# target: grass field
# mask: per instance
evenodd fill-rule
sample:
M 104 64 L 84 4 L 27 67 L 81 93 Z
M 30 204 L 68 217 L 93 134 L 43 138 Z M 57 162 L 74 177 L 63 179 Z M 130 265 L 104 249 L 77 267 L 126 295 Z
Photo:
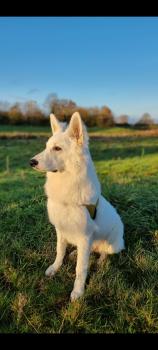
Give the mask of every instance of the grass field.
M 94 140 L 90 140 L 90 147 L 95 166 L 102 185 L 102 192 L 111 203 L 115 205 L 125 224 L 125 238 L 126 250 L 117 255 L 109 256 L 103 267 L 98 270 L 96 264 L 96 255 L 91 255 L 89 270 L 84 298 L 72 304 L 69 300 L 70 293 L 72 289 L 75 275 L 75 262 L 69 261 L 67 253 L 63 267 L 52 280 L 45 277 L 44 273 L 49 264 L 53 262 L 55 257 L 56 239 L 55 232 L 48 220 L 46 209 L 46 200 L 43 189 L 45 176 L 32 170 L 28 164 L 30 158 L 35 154 L 43 149 L 46 139 L 0 139 L 0 214 L 1 218 L 0 231 L 0 246 L 1 250 L 0 261 L 0 332 L 28 333 L 113 333 L 158 332 L 158 139 L 154 137 L 133 137 L 131 132 L 131 137 L 117 137 Z M 117 132 L 113 129 L 112 135 Z
M 51 131 L 50 127 L 44 126 L 45 127 L 41 126 L 21 125 L 1 125 L 0 130 L 0 138 L 19 138 L 19 137 L 23 138 L 50 137 L 51 135 Z M 94 127 L 89 129 L 89 131 L 90 135 L 95 136 L 103 136 L 118 135 L 116 134 L 121 135 L 125 133 L 128 135 L 132 133 L 132 130 L 129 128 L 118 128 L 120 127 L 102 129 L 98 127 Z
M 108 128 L 94 127 L 88 128 L 88 130 L 90 137 L 94 138 L 111 137 L 111 138 L 116 137 L 124 138 L 125 137 L 141 137 L 145 136 L 150 137 L 158 137 L 158 125 L 155 124 L 154 128 L 152 129 L 142 130 L 138 128 L 130 127 L 123 127 L 115 126 L 117 127 Z M 14 139 L 18 138 L 25 139 L 30 139 L 43 137 L 47 137 L 47 138 L 51 136 L 51 132 L 50 127 L 45 126 L 19 125 L 0 125 L 0 139 L 6 139 L 10 138 Z

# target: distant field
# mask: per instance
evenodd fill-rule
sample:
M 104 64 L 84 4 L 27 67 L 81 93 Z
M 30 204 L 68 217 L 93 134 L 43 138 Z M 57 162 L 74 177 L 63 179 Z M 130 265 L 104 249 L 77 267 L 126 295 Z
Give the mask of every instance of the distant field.
M 125 238 L 126 250 L 118 255 L 109 256 L 103 267 L 97 271 L 95 254 L 91 256 L 85 295 L 83 299 L 72 304 L 69 301 L 69 296 L 72 289 L 75 275 L 75 263 L 70 262 L 67 257 L 63 266 L 56 276 L 52 279 L 48 279 L 44 275 L 45 270 L 55 257 L 56 239 L 55 232 L 48 220 L 46 209 L 46 200 L 43 189 L 45 176 L 32 170 L 29 166 L 29 159 L 35 154 L 43 149 L 45 143 L 44 139 L 0 139 L 0 213 L 1 219 L 0 232 L 0 332 L 29 333 L 124 333 L 146 332 L 158 333 L 158 184 L 158 138 L 144 135 L 135 138 L 134 135 L 124 137 L 121 133 L 126 132 L 132 133 L 132 130 L 114 128 L 109 130 L 93 129 L 93 134 L 102 132 L 100 136 L 110 136 L 106 139 L 90 139 L 90 147 L 92 156 L 102 187 L 102 192 L 111 203 L 115 205 L 125 224 Z M 14 132 L 22 132 L 24 127 L 15 127 Z M 11 132 L 8 128 L 2 127 L 0 132 Z M 37 133 L 43 132 L 43 128 L 35 128 Z M 35 132 L 33 128 L 27 127 L 27 132 Z M 50 134 L 50 128 L 45 128 L 47 135 Z M 120 137 L 111 137 L 111 136 L 118 133 Z
M 37 132 L 45 132 L 50 133 L 50 127 L 44 126 L 40 126 L 22 125 L 11 125 L 7 124 L 9 125 L 0 125 L 0 132 Z M 115 133 L 118 132 L 131 131 L 131 129 L 130 128 L 116 127 L 111 127 L 113 128 L 108 128 L 104 129 L 105 134 L 106 132 L 111 133 L 111 132 Z M 97 132 L 103 130 L 102 128 L 97 127 L 96 127 L 89 128 L 89 131 L 92 132 Z
M 29 136 L 35 135 L 41 137 L 39 136 L 44 136 L 48 137 L 51 135 L 51 131 L 50 127 L 44 126 L 37 126 L 17 125 L 1 125 L 0 128 L 0 137 L 5 136 L 11 137 L 15 135 L 24 135 L 24 134 Z M 114 135 L 118 133 L 121 134 L 125 132 L 128 133 L 132 133 L 132 130 L 129 128 L 122 128 L 116 127 L 103 129 L 103 128 L 94 127 L 88 129 L 89 133 L 90 134 L 99 135 L 97 134 L 108 135 L 114 134 Z
M 20 125 L 0 125 L 0 138 L 23 138 L 42 137 L 40 136 L 48 137 L 51 135 L 51 131 L 50 127 L 42 126 L 38 126 Z
M 1 125 L 0 128 L 0 137 L 1 139 L 12 138 L 31 138 L 50 137 L 51 135 L 51 131 L 50 127 L 44 126 L 39 126 L 19 125 Z M 89 136 L 92 138 L 105 137 L 109 138 L 110 137 L 133 137 L 133 136 L 137 137 L 141 136 L 154 137 L 158 137 L 158 127 L 155 126 L 155 128 L 150 130 L 142 130 L 131 128 L 120 127 L 116 126 L 118 127 L 105 128 L 101 128 L 97 127 L 87 128 L 88 130 Z

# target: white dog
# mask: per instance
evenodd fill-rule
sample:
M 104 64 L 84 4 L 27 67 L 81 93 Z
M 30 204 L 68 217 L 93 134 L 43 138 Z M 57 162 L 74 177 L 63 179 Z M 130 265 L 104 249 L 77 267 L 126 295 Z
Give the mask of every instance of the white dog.
M 50 222 L 55 226 L 57 234 L 57 252 L 55 261 L 46 271 L 46 276 L 54 276 L 62 264 L 68 242 L 77 247 L 77 254 L 76 277 L 73 290 L 71 294 L 71 300 L 75 300 L 83 295 L 84 290 L 90 252 L 93 251 L 100 253 L 100 261 L 103 261 L 106 255 L 120 252 L 124 247 L 123 231 L 124 232 L 123 224 L 118 214 L 115 209 L 101 194 L 100 184 L 98 180 L 88 147 L 88 136 L 84 125 L 78 112 L 75 112 L 72 116 L 68 127 L 64 130 L 60 123 L 52 113 L 50 117 L 53 136 L 49 138 L 44 151 L 36 155 L 29 163 L 34 169 L 47 172 L 47 178 L 45 186 L 45 191 L 48 199 L 47 204 L 48 213 Z

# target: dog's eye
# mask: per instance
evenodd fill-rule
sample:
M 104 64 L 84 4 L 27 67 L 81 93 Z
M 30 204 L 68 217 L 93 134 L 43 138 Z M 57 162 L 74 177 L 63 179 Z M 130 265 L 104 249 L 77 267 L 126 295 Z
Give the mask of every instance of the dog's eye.
M 59 146 L 55 146 L 54 148 L 53 146 L 53 150 L 58 151 L 62 150 Z

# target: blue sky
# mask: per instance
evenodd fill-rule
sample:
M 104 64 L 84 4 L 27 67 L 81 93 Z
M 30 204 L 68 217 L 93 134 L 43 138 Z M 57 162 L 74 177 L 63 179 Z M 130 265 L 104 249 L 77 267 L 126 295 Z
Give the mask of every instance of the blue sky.
M 158 119 L 158 17 L 0 17 L 0 101 L 6 101 L 13 102 L 17 100 L 21 102 L 30 99 L 35 99 L 41 106 L 49 93 L 57 93 L 59 98 L 70 98 L 80 105 L 85 106 L 99 106 L 106 105 L 110 107 L 116 115 L 126 113 L 131 116 L 139 116 L 144 112 L 148 112 Z

